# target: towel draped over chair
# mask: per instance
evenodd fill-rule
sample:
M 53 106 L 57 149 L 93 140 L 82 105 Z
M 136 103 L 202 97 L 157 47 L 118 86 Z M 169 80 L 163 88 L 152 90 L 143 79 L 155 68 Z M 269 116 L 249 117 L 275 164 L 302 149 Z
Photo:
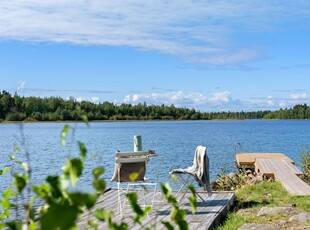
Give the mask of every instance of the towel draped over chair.
M 207 148 L 201 145 L 196 148 L 193 163 L 193 165 L 187 168 L 183 169 L 174 169 L 169 173 L 170 175 L 175 174 L 180 176 L 182 174 L 187 174 L 193 176 L 197 182 L 200 187 L 203 187 L 204 190 L 208 192 L 209 196 L 211 194 L 211 190 L 209 174 L 209 159 L 206 152 Z M 183 185 L 180 189 L 179 192 L 184 186 L 188 186 L 188 183 L 183 183 Z M 182 182 L 186 181 L 182 178 L 180 178 Z

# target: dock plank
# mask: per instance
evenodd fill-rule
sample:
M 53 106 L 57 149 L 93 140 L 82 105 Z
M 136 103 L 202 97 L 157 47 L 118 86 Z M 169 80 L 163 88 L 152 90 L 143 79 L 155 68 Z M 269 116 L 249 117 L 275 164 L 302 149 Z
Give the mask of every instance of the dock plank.
M 267 175 L 274 174 L 275 172 L 282 173 L 289 171 L 298 176 L 302 175 L 303 173 L 294 165 L 284 158 L 262 158 L 258 157 L 255 161 L 255 166 L 257 173 L 262 173 L 260 174 Z
M 209 197 L 207 192 L 198 192 L 207 202 L 203 202 L 197 199 L 197 209 L 195 214 L 191 213 L 191 208 L 187 198 L 180 203 L 180 208 L 185 209 L 187 213 L 186 219 L 189 225 L 189 229 L 213 229 L 222 217 L 227 214 L 233 203 L 235 196 L 233 192 L 214 192 Z M 122 221 L 127 223 L 130 229 L 139 229 L 147 227 L 150 227 L 154 229 L 166 229 L 162 222 L 163 221 L 170 221 L 170 213 L 172 206 L 164 201 L 160 192 L 155 193 L 157 202 L 155 202 L 153 209 L 144 220 L 141 225 L 134 225 L 131 217 L 133 214 L 130 207 L 126 207 L 123 214 L 123 219 L 121 219 L 117 209 L 117 195 L 118 197 L 117 189 L 112 189 L 100 198 L 94 209 L 101 208 L 107 208 L 107 207 L 115 213 L 113 220 L 119 223 Z M 78 225 L 78 229 L 85 229 L 89 215 L 90 214 L 86 214 L 81 217 Z M 99 223 L 99 229 L 107 229 L 106 223 Z M 186 197 L 189 197 L 191 194 L 187 192 Z
M 239 168 L 245 167 L 250 168 L 255 168 L 255 162 L 256 158 L 277 158 L 286 159 L 293 164 L 295 164 L 295 162 L 284 154 L 282 153 L 237 153 L 235 157 L 236 157 L 237 164 Z
M 275 175 L 275 179 L 280 181 L 282 183 L 283 187 L 285 187 L 287 191 L 294 195 L 299 195 L 301 196 L 306 195 L 310 195 L 310 186 L 302 180 L 295 174 L 291 172 L 287 171 L 285 172 L 276 172 Z
M 212 201 L 210 207 L 208 211 L 211 213 L 217 213 L 217 215 L 209 215 L 202 221 L 201 226 L 199 229 L 212 229 L 217 225 L 219 224 L 222 217 L 221 213 L 225 213 L 229 210 L 226 211 L 226 205 L 230 205 L 229 201 L 227 199 L 227 194 L 223 193 L 221 193 L 217 198 Z
M 256 171 L 264 176 L 272 177 L 276 180 L 280 181 L 283 186 L 287 191 L 293 195 L 310 195 L 310 186 L 300 179 L 299 177 L 302 173 L 296 166 L 290 163 L 287 159 L 283 158 L 256 158 L 255 165 Z

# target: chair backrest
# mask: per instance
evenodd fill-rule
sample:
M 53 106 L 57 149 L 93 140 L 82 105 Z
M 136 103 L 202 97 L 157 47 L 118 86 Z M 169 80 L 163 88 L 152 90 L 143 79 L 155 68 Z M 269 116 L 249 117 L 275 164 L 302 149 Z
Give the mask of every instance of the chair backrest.
M 133 182 L 144 181 L 144 179 L 146 172 L 148 159 L 149 151 L 141 151 L 137 152 L 116 152 L 115 155 L 116 156 L 115 161 L 115 165 L 114 174 L 111 180 L 111 181 L 116 182 Z

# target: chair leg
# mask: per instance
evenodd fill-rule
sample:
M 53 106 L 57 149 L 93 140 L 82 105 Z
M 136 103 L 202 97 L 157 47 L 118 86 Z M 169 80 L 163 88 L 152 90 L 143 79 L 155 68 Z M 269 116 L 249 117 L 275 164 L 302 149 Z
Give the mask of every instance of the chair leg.
M 188 190 L 188 186 L 194 182 L 194 179 L 192 179 L 189 183 L 189 180 L 191 176 L 189 174 L 186 178 L 185 180 L 182 176 L 183 175 L 178 175 L 178 177 L 182 183 L 182 185 L 178 191 L 176 195 L 177 198 L 178 196 L 184 187 L 186 188 L 183 194 L 179 200 L 180 203 L 184 198 L 186 194 L 189 189 Z
M 179 189 L 176 195 L 174 196 L 178 197 L 179 193 L 181 192 L 184 186 L 187 186 L 187 182 L 185 182 L 189 179 L 189 175 L 186 179 L 186 180 L 181 176 L 183 175 L 180 175 L 176 174 L 176 175 L 182 183 L 182 185 Z
M 141 187 L 143 191 L 141 191 L 140 195 L 144 195 L 138 200 L 139 205 L 142 205 L 144 208 L 148 206 L 154 207 L 155 197 L 157 185 L 157 183 L 146 183 L 142 184 L 134 183 L 129 183 L 127 184 L 127 188 L 123 187 L 121 187 L 121 183 L 117 183 L 118 185 L 118 210 L 121 216 L 122 219 L 124 215 L 125 206 L 126 208 L 128 205 L 128 203 L 126 207 L 126 202 L 128 202 L 125 194 L 126 194 L 130 191 L 136 192 L 138 193 L 139 191 L 138 186 L 139 188 Z M 146 186 L 150 187 L 148 192 L 144 186 Z M 150 201 L 149 197 L 150 198 L 152 199 Z M 151 186 L 153 186 L 153 190 L 152 188 Z M 125 196 L 124 198 L 122 197 Z
M 157 183 L 153 183 L 155 184 L 150 184 L 150 188 L 152 186 L 154 186 L 154 189 L 149 191 L 152 191 L 152 195 L 151 193 L 152 198 L 151 205 L 149 205 L 152 209 L 153 211 L 154 207 L 155 197 L 156 193 Z M 146 204 L 146 199 L 145 200 L 145 206 L 144 207 L 148 206 Z M 147 213 L 147 216 L 149 216 L 149 213 Z M 146 198 L 146 195 L 145 197 Z
M 152 201 L 151 205 L 152 203 L 152 207 L 153 209 L 155 197 L 157 185 L 157 183 L 155 183 L 153 193 Z
M 123 217 L 122 208 L 121 193 L 121 188 L 120 183 L 117 183 L 118 187 L 118 210 L 121 216 L 121 219 Z
M 129 188 L 130 184 L 128 182 L 127 186 L 124 196 L 124 200 L 121 208 L 123 209 L 121 210 L 124 210 L 126 206 L 127 200 L 126 194 L 129 192 Z
M 194 182 L 195 178 L 193 178 L 190 182 L 189 180 L 191 176 L 192 175 L 188 175 L 185 180 L 182 176 L 183 175 L 180 175 L 176 174 L 182 183 L 182 185 L 178 191 L 176 195 L 177 198 L 178 196 L 184 187 L 186 187 L 186 191 L 185 189 L 184 193 L 180 199 L 179 202 L 181 202 L 184 198 L 188 190 L 189 190 L 188 187 L 190 185 Z M 204 203 L 206 201 L 196 192 L 195 191 L 195 195 L 200 198 Z
M 196 195 L 204 202 L 206 202 L 196 191 L 195 195 Z
M 146 195 L 146 191 L 147 190 L 143 189 L 143 193 L 144 207 L 143 205 L 144 209 L 147 205 Z

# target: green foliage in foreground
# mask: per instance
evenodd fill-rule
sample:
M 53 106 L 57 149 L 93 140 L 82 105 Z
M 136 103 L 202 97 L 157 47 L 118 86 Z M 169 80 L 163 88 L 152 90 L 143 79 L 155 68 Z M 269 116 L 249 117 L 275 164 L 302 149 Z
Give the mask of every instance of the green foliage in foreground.
M 106 184 L 102 177 L 105 168 L 97 167 L 92 170 L 92 181 L 94 191 L 90 193 L 75 191 L 70 188 L 73 188 L 83 173 L 85 160 L 87 153 L 87 149 L 84 143 L 78 141 L 79 157 L 72 158 L 68 158 L 62 169 L 62 175 L 47 175 L 46 179 L 46 183 L 36 186 L 32 186 L 31 181 L 31 169 L 27 162 L 22 162 L 15 160 L 15 156 L 10 155 L 11 167 L 6 167 L 0 170 L 0 176 L 11 171 L 14 186 L 6 189 L 2 192 L 2 196 L 0 200 L 0 229 L 6 228 L 14 230 L 19 230 L 26 229 L 33 230 L 37 229 L 50 230 L 58 230 L 77 229 L 78 220 L 80 215 L 85 212 L 89 213 L 88 224 L 84 229 L 98 229 L 99 222 L 105 222 L 109 229 L 117 230 L 120 229 L 128 229 L 127 223 L 113 221 L 114 213 L 110 210 L 106 210 L 102 208 L 95 209 L 95 205 L 99 197 L 105 194 Z M 163 222 L 164 226 L 170 230 L 176 228 L 187 230 L 189 226 L 185 220 L 186 210 L 180 209 L 176 198 L 171 193 L 171 187 L 167 184 L 161 184 L 162 192 L 167 201 L 172 207 L 169 220 Z M 150 229 L 150 226 L 142 226 L 141 223 L 151 209 L 151 207 L 142 208 L 137 202 L 138 198 L 136 193 L 127 193 L 126 196 L 133 211 L 133 217 L 134 224 L 139 225 L 141 228 Z M 61 143 L 65 146 L 67 134 L 71 127 L 66 124 L 61 133 Z M 193 187 L 188 187 L 193 194 L 189 199 L 193 212 L 195 212 L 196 202 L 195 191 Z M 16 215 L 20 209 L 23 213 L 20 218 L 12 219 L 11 211 L 15 211 Z M 36 212 L 34 203 L 39 200 L 43 203 Z M 18 173 L 11 169 L 19 165 Z
M 266 181 L 257 184 L 253 184 L 247 185 L 241 188 L 236 191 L 236 205 L 234 210 L 228 214 L 226 222 L 221 226 L 216 229 L 221 230 L 226 230 L 237 229 L 246 223 L 266 223 L 274 221 L 277 221 L 283 217 L 281 215 L 277 216 L 273 216 L 273 219 L 267 219 L 271 217 L 260 217 L 256 215 L 260 208 L 267 206 L 271 207 L 278 206 L 289 206 L 296 205 L 296 208 L 306 211 L 310 211 L 310 198 L 307 196 L 293 196 L 288 193 L 283 187 L 280 182 L 274 182 Z

